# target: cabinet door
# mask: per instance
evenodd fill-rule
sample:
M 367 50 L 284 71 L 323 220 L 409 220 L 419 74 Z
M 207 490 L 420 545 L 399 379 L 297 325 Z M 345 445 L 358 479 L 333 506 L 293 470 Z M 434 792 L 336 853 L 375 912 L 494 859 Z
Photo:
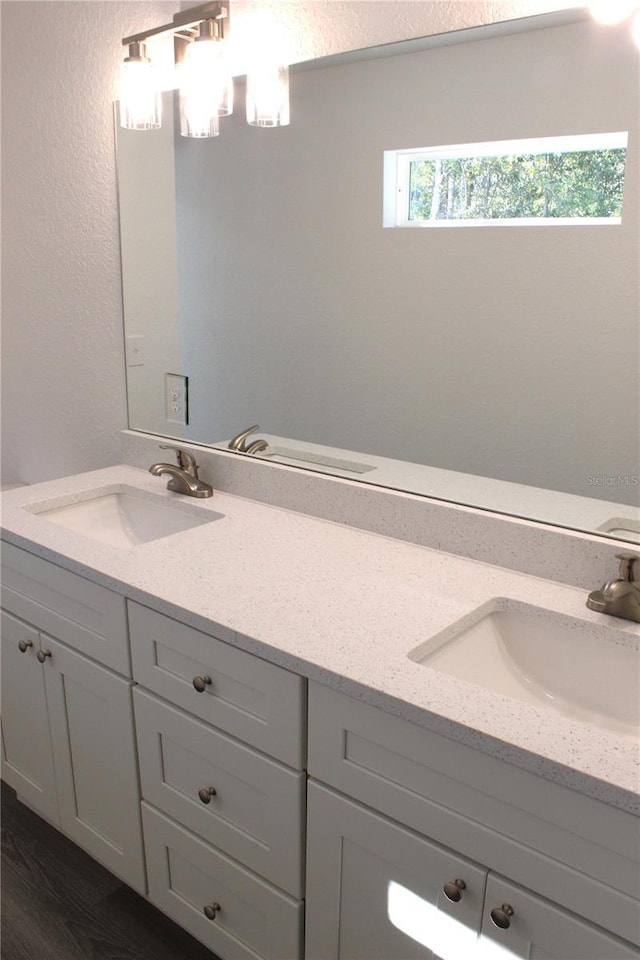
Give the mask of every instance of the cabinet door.
M 480 867 L 311 781 L 308 790 L 307 960 L 449 960 L 474 957 L 482 915 L 486 871 Z
M 35 657 L 39 647 L 39 636 L 35 629 L 2 611 L 2 725 L 3 747 L 2 778 L 18 792 L 19 797 L 54 824 L 59 824 L 59 818 L 43 668 Z
M 516 885 L 491 873 L 488 878 L 479 952 L 481 960 L 511 959 L 540 960 L 640 960 L 640 951 L 599 928 Z
M 40 645 L 47 656 L 44 670 L 62 829 L 76 842 L 114 873 L 138 890 L 145 890 L 137 771 L 130 683 L 43 634 Z

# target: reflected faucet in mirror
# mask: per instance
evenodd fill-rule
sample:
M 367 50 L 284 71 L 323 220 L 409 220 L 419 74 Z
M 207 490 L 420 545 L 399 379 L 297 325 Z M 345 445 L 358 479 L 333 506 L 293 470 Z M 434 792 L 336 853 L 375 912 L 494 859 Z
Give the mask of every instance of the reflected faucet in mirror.
M 599 590 L 595 590 L 590 593 L 586 602 L 588 608 L 595 611 L 633 621 L 640 622 L 640 582 L 637 578 L 640 574 L 640 556 L 633 554 L 619 554 L 615 556 L 620 560 L 619 575 L 617 579 L 606 582 Z
M 256 424 L 238 433 L 228 444 L 228 449 L 243 453 L 254 454 L 266 450 L 269 444 L 263 439 L 257 439 L 253 441 L 248 445 L 246 443 L 247 438 L 253 433 L 261 428 Z

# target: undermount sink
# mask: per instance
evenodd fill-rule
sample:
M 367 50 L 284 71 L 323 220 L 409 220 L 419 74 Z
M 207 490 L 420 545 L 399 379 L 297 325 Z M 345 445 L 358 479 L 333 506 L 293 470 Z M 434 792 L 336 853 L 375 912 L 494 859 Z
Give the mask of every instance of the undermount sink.
M 474 613 L 411 652 L 408 657 L 415 662 L 512 698 L 547 709 L 598 728 L 636 737 L 640 736 L 640 659 L 638 634 L 568 617 L 528 605 L 500 599 L 482 607 Z
M 56 502 L 54 506 L 46 503 L 34 505 L 26 509 L 53 523 L 111 546 L 129 547 L 145 543 L 221 519 L 222 514 L 199 508 L 181 500 L 169 502 L 164 498 L 138 491 L 134 488 L 122 486 L 114 489 L 100 490 L 80 501 L 72 502 Z

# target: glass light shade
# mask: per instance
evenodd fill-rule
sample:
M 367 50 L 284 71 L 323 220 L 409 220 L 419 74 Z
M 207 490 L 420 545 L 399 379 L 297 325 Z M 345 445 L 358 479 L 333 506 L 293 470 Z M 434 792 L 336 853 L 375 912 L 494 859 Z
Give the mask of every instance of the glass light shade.
M 246 106 L 247 121 L 250 125 L 262 127 L 272 127 L 288 125 L 290 121 L 289 106 L 289 71 L 288 66 L 261 66 L 247 73 Z
M 120 125 L 127 129 L 139 130 L 158 129 L 161 125 L 161 97 L 157 86 L 155 72 L 151 62 L 143 55 L 126 59 L 120 66 Z
M 229 115 L 233 109 L 233 82 L 227 71 L 222 40 L 212 37 L 201 37 L 189 44 L 184 60 L 179 66 L 178 83 L 180 90 L 180 106 L 181 132 L 182 136 L 201 138 L 219 135 L 218 117 Z
M 623 21 L 630 16 L 637 5 L 637 0 L 593 0 L 589 4 L 589 11 L 594 20 L 599 23 L 605 25 L 614 25 Z
M 182 136 L 192 138 L 208 138 L 218 136 L 220 131 L 218 113 L 212 111 L 206 97 L 200 97 L 197 92 L 190 92 L 180 87 L 180 132 Z

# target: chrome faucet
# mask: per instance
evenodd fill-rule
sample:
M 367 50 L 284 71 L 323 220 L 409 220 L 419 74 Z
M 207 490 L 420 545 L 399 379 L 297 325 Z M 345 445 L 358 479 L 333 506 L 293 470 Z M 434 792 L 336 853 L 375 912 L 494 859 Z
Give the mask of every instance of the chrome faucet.
M 640 556 L 632 554 L 620 554 L 615 556 L 620 560 L 619 575 L 617 579 L 606 582 L 599 590 L 592 591 L 587 598 L 586 604 L 591 610 L 637 622 L 640 622 Z
M 263 439 L 257 439 L 248 445 L 245 443 L 250 434 L 259 429 L 259 425 L 256 424 L 242 431 L 231 440 L 228 445 L 228 449 L 240 452 L 252 454 L 265 450 L 268 446 L 268 442 Z
M 198 478 L 198 466 L 194 458 L 189 452 L 175 446 L 160 444 L 160 449 L 171 449 L 177 452 L 177 465 L 166 463 L 156 463 L 149 467 L 149 472 L 156 476 L 165 474 L 170 476 L 166 489 L 189 496 L 199 498 L 207 498 L 213 496 L 213 487 Z

